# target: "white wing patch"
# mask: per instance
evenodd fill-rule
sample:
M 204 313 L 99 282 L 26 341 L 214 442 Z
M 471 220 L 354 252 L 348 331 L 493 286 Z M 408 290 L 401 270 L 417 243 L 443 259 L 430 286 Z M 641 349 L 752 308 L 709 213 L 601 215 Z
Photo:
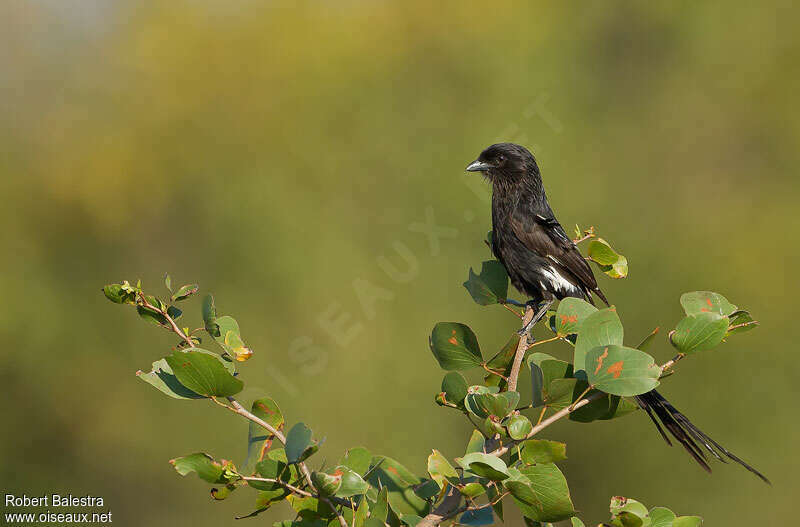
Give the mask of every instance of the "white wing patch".
M 566 279 L 557 271 L 555 267 L 551 266 L 548 268 L 541 268 L 541 272 L 548 281 L 550 282 L 551 288 L 554 292 L 561 292 L 565 294 L 575 293 L 576 292 L 580 293 L 581 291 L 579 288 Z

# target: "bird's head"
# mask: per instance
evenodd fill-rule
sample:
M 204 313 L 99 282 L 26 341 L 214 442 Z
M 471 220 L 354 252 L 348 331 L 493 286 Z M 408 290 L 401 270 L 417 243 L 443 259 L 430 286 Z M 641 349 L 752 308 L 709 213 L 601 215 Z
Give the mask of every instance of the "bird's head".
M 490 146 L 483 150 L 477 159 L 466 167 L 466 171 L 475 172 L 480 172 L 494 184 L 508 185 L 521 180 L 526 174 L 535 176 L 539 176 L 539 169 L 534 157 L 525 147 L 511 143 L 499 143 Z

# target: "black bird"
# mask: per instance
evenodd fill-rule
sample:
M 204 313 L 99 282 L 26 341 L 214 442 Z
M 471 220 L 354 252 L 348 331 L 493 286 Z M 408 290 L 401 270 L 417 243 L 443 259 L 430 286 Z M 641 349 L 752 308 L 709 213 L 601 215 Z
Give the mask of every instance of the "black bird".
M 531 299 L 528 303 L 535 311 L 534 318 L 519 332 L 524 335 L 542 318 L 554 301 L 569 297 L 581 298 L 593 304 L 592 294 L 596 295 L 608 306 L 608 300 L 598 287 L 592 270 L 556 218 L 547 200 L 539 168 L 533 155 L 524 147 L 511 143 L 499 143 L 487 147 L 477 159 L 466 167 L 467 171 L 482 173 L 492 184 L 492 251 L 505 268 L 513 285 Z M 767 483 L 767 478 L 702 432 L 655 390 L 635 397 L 639 406 L 644 409 L 668 444 L 672 444 L 664 428 L 675 438 L 706 471 L 711 472 L 705 452 L 698 444 L 723 463 L 728 458 L 738 463 Z

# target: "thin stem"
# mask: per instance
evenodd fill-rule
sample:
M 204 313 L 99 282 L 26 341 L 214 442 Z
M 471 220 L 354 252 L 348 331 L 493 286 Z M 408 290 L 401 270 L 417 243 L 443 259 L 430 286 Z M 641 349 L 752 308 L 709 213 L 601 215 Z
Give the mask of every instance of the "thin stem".
M 487 366 L 486 363 L 481 363 L 481 367 L 486 371 L 491 374 L 498 376 L 507 381 L 509 377 L 507 377 L 500 372 L 492 369 Z
M 736 329 L 749 326 L 752 325 L 758 325 L 758 321 L 752 320 L 750 321 L 745 322 L 738 324 L 729 326 L 728 331 L 729 332 Z
M 524 315 L 518 312 L 513 308 L 505 303 L 500 304 L 506 309 L 512 313 L 518 318 L 522 319 Z
M 528 328 L 527 332 L 520 336 L 507 384 L 507 391 L 516 391 L 518 378 L 521 366 L 528 344 L 528 337 L 532 328 Z M 531 305 L 526 305 L 525 314 L 522 319 L 522 327 L 525 328 L 534 316 L 534 310 Z
M 535 426 L 527 436 L 521 440 L 512 442 L 489 453 L 490 455 L 501 456 L 508 452 L 511 446 L 528 439 L 534 436 L 547 427 L 573 412 L 585 406 L 591 402 L 600 398 L 605 395 L 603 392 L 597 392 L 577 402 L 570 407 L 567 407 L 555 413 Z
M 278 479 L 256 477 L 250 476 L 241 476 L 246 481 L 252 481 L 265 482 L 277 484 L 282 486 L 293 493 L 303 496 L 308 497 L 313 497 L 315 496 L 311 493 Z
M 661 367 L 662 371 L 663 372 L 673 367 L 678 361 L 682 360 L 685 356 L 685 354 L 681 353 L 679 353 L 672 359 L 668 361 Z
M 417 524 L 417 527 L 434 527 L 458 514 L 461 510 L 459 506 L 461 502 L 461 492 L 450 486 L 450 490 L 440 504 Z
M 561 336 L 558 335 L 551 338 L 543 340 L 536 341 L 527 347 L 526 351 L 531 349 L 536 346 L 556 341 L 561 340 L 565 337 Z
M 285 435 L 268 423 L 246 410 L 234 397 L 230 396 L 226 398 L 232 406 L 225 405 L 213 397 L 211 399 L 217 404 L 226 408 L 231 411 L 240 415 L 264 428 L 278 439 L 281 443 L 285 445 L 286 441 Z M 333 503 L 329 498 L 319 495 L 313 483 L 310 471 L 303 461 L 297 464 L 308 485 L 314 492 L 311 496 L 317 496 L 319 500 L 325 503 L 336 515 L 341 527 L 349 527 L 342 514 L 338 511 Z M 163 316 L 170 326 L 168 328 L 186 342 L 190 347 L 194 347 L 194 341 L 188 336 L 183 331 L 168 314 L 166 311 L 156 307 L 149 303 L 144 294 L 140 292 L 139 296 L 143 306 Z
M 540 423 L 541 425 L 542 420 L 544 417 L 548 408 L 547 406 L 544 406 L 541 411 L 536 423 L 537 427 Z
M 570 407 L 572 409 L 574 409 L 574 405 L 586 395 L 589 391 L 593 389 L 593 385 L 589 385 L 576 399 Z

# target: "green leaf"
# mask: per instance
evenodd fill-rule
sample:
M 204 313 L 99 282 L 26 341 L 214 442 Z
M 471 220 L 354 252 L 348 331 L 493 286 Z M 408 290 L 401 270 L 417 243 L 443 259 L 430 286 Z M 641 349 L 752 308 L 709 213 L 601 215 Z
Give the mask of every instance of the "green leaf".
M 245 361 L 251 357 L 253 353 L 244 343 L 241 338 L 240 329 L 237 321 L 232 316 L 223 316 L 215 319 L 217 335 L 214 335 L 216 342 L 232 357 L 241 362 Z
M 509 374 L 519 341 L 520 337 L 515 331 L 500 351 L 491 358 L 487 365 L 489 369 L 500 372 L 507 377 Z M 487 385 L 491 385 L 500 387 L 505 385 L 505 380 L 498 375 L 489 372 L 484 378 Z
M 571 520 L 572 527 L 585 527 L 585 525 L 580 519 L 576 517 L 572 517 Z
M 459 519 L 458 523 L 462 525 L 466 525 L 474 527 L 490 525 L 494 523 L 493 513 L 491 508 L 487 506 L 476 510 L 469 510 L 463 513 Z
M 648 392 L 658 386 L 658 379 L 661 373 L 661 369 L 650 355 L 635 349 L 617 345 L 595 347 L 586 356 L 587 371 L 586 371 L 588 382 L 601 391 L 615 395 L 626 396 L 633 396 Z
M 206 330 L 212 337 L 216 337 L 220 335 L 219 329 L 216 323 L 216 310 L 213 296 L 209 294 L 204 297 L 202 308 L 202 314 Z
M 629 398 L 605 394 L 604 396 L 572 412 L 569 417 L 571 421 L 588 423 L 597 420 L 609 420 L 625 416 L 635 411 L 639 408 L 637 404 Z M 582 385 L 580 391 L 577 395 L 585 390 L 586 385 Z M 589 393 L 597 393 L 595 390 Z
M 469 441 L 466 450 L 465 454 L 477 452 L 482 452 L 485 444 L 485 439 L 482 433 L 477 430 L 473 430 Z
M 598 264 L 600 268 L 604 273 L 612 278 L 624 278 L 628 273 L 628 268 L 627 259 L 623 256 L 619 254 L 602 238 L 596 238 L 589 243 L 588 250 L 588 256 L 590 260 Z
M 333 474 L 329 474 L 322 472 L 314 471 L 311 475 L 312 481 L 319 492 L 321 496 L 332 496 L 337 493 L 337 492 L 342 485 L 342 473 Z
M 483 407 L 479 403 L 477 398 L 481 395 L 491 393 L 497 393 L 497 387 L 489 387 L 481 385 L 475 385 L 468 388 L 468 393 L 464 400 L 464 404 L 467 410 L 474 415 L 480 418 L 484 418 L 488 416 Z
M 453 371 L 447 373 L 444 377 L 441 386 L 441 391 L 445 396 L 446 401 L 457 406 L 463 407 L 464 399 L 467 394 L 468 386 L 466 381 L 462 374 L 458 372 Z
M 261 426 L 253 422 L 249 422 L 247 457 L 243 466 L 243 471 L 250 472 L 257 461 L 261 460 L 271 445 L 274 437 L 263 429 Z M 252 404 L 251 413 L 263 420 L 272 426 L 277 430 L 282 430 L 284 426 L 284 418 L 276 402 L 268 397 L 256 400 Z
M 503 502 L 501 497 L 500 499 L 500 489 L 497 488 L 497 486 L 491 486 L 487 488 L 487 498 L 489 502 L 495 503 L 492 508 L 496 516 L 502 521 L 504 521 L 504 517 Z
M 177 458 L 169 461 L 180 475 L 184 476 L 192 472 L 197 473 L 198 477 L 210 483 L 219 484 L 224 484 L 238 478 L 229 471 L 236 468 L 228 461 L 218 462 L 212 457 L 204 453 L 196 453 L 186 456 Z
M 478 497 L 486 492 L 486 488 L 477 481 L 471 481 L 459 487 L 458 488 L 462 495 L 472 498 Z
M 601 310 L 586 317 L 580 327 L 574 353 L 574 372 L 585 370 L 586 355 L 590 350 L 599 346 L 612 345 L 622 345 L 624 332 L 622 324 L 614 307 Z
M 205 396 L 195 393 L 180 383 L 165 359 L 162 359 L 152 363 L 152 369 L 148 374 L 141 371 L 136 372 L 136 376 L 172 398 L 185 400 L 206 398 Z
M 179 319 L 182 315 L 183 311 L 178 308 L 175 306 L 171 305 L 167 307 L 167 312 L 168 316 L 174 320 L 175 320 Z
M 541 510 L 518 500 L 515 500 L 526 517 L 543 522 L 555 522 L 567 519 L 574 515 L 574 510 L 566 480 L 556 465 L 547 463 L 521 467 L 520 471 L 530 482 L 533 490 L 541 505 Z
M 650 523 L 650 527 L 672 527 L 676 516 L 671 510 L 663 507 L 655 507 L 649 511 Z
M 649 348 L 660 330 L 657 326 L 653 331 L 642 340 L 636 347 L 638 350 L 646 352 Z
M 465 469 L 479 476 L 487 478 L 494 481 L 501 481 L 509 477 L 508 469 L 504 461 L 496 456 L 480 453 L 471 453 L 455 460 Z
M 190 348 L 185 351 L 178 351 L 165 359 L 179 382 L 189 389 L 199 394 L 207 396 L 218 396 L 222 397 L 234 395 L 243 389 L 243 383 L 230 373 L 219 356 L 211 352 L 197 348 Z
M 437 482 L 431 479 L 425 479 L 422 483 L 413 487 L 414 493 L 422 499 L 429 500 L 434 497 L 439 495 L 441 490 Z
M 173 301 L 181 301 L 196 293 L 199 289 L 199 286 L 196 284 L 189 284 L 180 287 L 172 296 L 171 299 Z
M 511 478 L 504 481 L 503 485 L 511 494 L 515 501 L 522 509 L 523 515 L 528 516 L 525 512 L 525 508 L 536 511 L 537 515 L 543 513 L 543 506 L 532 486 L 531 482 L 525 477 Z
M 533 392 L 532 403 L 534 407 L 539 407 L 546 404 L 551 405 L 559 397 L 566 393 L 556 387 L 556 393 L 553 393 L 553 381 L 557 379 L 571 378 L 573 374 L 572 365 L 564 361 L 559 360 L 547 354 L 541 353 L 532 353 L 528 359 L 528 363 L 531 369 L 531 375 Z
M 228 331 L 225 335 L 224 344 L 224 348 L 228 353 L 231 356 L 241 363 L 247 360 L 253 355 L 253 351 L 244 344 L 238 332 Z
M 303 423 L 301 422 L 294 425 L 289 431 L 286 436 L 285 451 L 288 462 L 294 464 L 304 460 L 316 451 L 314 448 L 315 444 L 312 440 L 312 431 Z
M 164 278 L 165 287 L 171 292 L 172 292 L 172 285 L 171 276 L 167 273 L 165 273 Z
M 388 491 L 386 487 L 382 487 L 378 493 L 376 501 L 372 507 L 370 513 L 370 517 L 376 519 L 381 522 L 381 527 L 386 520 L 388 512 Z
M 619 256 L 610 246 L 607 242 L 601 238 L 591 240 L 588 246 L 588 255 L 591 260 L 601 265 L 610 265 L 614 263 L 618 260 Z
M 581 324 L 586 317 L 598 311 L 596 307 L 581 299 L 571 297 L 567 297 L 560 301 L 555 317 L 555 329 L 557 334 L 563 336 L 578 333 Z
M 522 443 L 521 459 L 525 464 L 530 465 L 545 463 L 553 463 L 565 460 L 567 458 L 566 453 L 566 444 L 555 441 L 532 439 Z
M 125 284 L 111 284 L 104 286 L 103 291 L 105 296 L 111 301 L 118 304 L 135 304 L 135 293 L 131 287 Z
M 700 527 L 703 523 L 703 518 L 696 516 L 683 516 L 675 519 L 671 527 Z
M 505 269 L 501 262 L 494 260 L 490 260 L 482 263 L 480 275 L 476 275 L 471 267 L 469 271 L 469 278 L 463 284 L 472 297 L 475 302 L 484 306 L 500 303 L 504 303 L 507 297 L 508 289 L 508 277 Z
M 383 456 L 375 456 L 372 461 L 372 465 L 376 467 L 369 474 L 367 479 L 374 488 L 388 488 L 387 498 L 392 510 L 399 514 L 412 514 L 424 516 L 428 511 L 428 503 L 414 493 L 413 487 L 420 484 L 421 480 L 402 465 L 394 459 Z
M 372 458 L 372 455 L 369 450 L 363 447 L 356 447 L 348 450 L 343 458 L 341 459 L 340 464 L 352 470 L 363 477 L 368 472 Z
M 478 394 L 474 395 L 474 399 L 475 403 L 481 411 L 479 417 L 484 417 L 493 415 L 499 418 L 503 418 L 515 409 L 520 397 L 518 392 L 502 392 L 497 394 L 492 393 Z
M 444 488 L 447 483 L 451 482 L 454 484 L 458 482 L 458 474 L 456 471 L 443 455 L 438 450 L 433 450 L 429 456 L 427 462 L 427 470 L 433 480 L 438 484 L 439 488 Z
M 137 311 L 141 318 L 155 325 L 163 326 L 168 324 L 166 318 L 160 313 L 143 305 L 137 305 Z M 166 305 L 159 299 L 151 295 L 145 295 L 145 298 L 149 304 L 163 311 L 166 309 Z
M 735 312 L 737 308 L 732 304 L 723 296 L 717 293 L 708 291 L 695 291 L 682 294 L 680 302 L 687 316 L 692 315 L 706 313 L 715 313 L 722 316 L 728 316 Z
M 463 324 L 442 322 L 435 326 L 429 340 L 431 350 L 442 368 L 446 370 L 461 370 L 478 366 L 483 362 L 476 336 L 470 328 Z
M 740 310 L 733 313 L 729 316 L 729 326 L 728 335 L 749 331 L 756 328 L 759 323 L 751 317 L 750 313 L 744 310 Z
M 532 430 L 533 426 L 530 420 L 525 416 L 517 414 L 509 417 L 506 427 L 511 438 L 515 440 L 525 439 Z
M 687 354 L 699 351 L 705 351 L 710 350 L 719 345 L 727 334 L 730 320 L 726 317 L 713 312 L 689 315 L 679 322 L 676 328 L 670 335 L 670 343 L 682 353 Z
M 620 517 L 625 518 L 625 515 L 634 516 L 640 520 L 636 525 L 641 525 L 648 516 L 648 510 L 643 504 L 633 499 L 618 496 L 611 499 L 610 510 L 613 519 Z M 623 525 L 631 524 L 631 518 L 623 519 Z
M 423 518 L 419 516 L 414 514 L 402 514 L 400 519 L 403 523 L 409 527 L 415 527 Z

